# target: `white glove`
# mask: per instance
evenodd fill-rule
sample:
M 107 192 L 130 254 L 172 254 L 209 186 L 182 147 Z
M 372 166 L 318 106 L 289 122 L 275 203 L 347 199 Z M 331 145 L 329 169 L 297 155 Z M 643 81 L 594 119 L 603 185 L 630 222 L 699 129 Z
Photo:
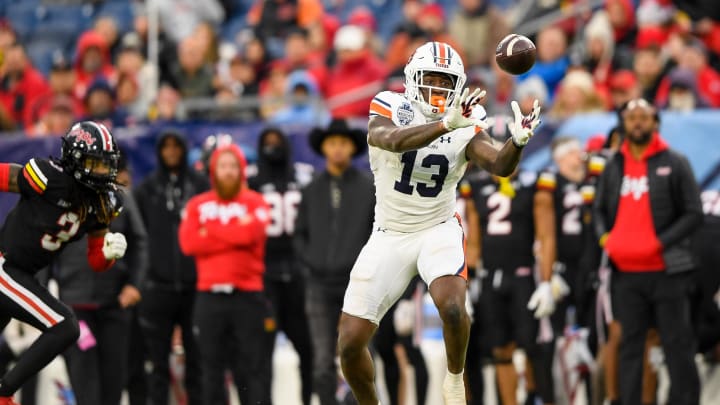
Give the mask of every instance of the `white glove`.
M 473 107 L 479 103 L 486 93 L 484 90 L 476 89 L 472 94 L 468 95 L 469 89 L 465 88 L 460 96 L 454 97 L 453 101 L 442 120 L 442 124 L 448 131 L 473 126 L 481 127 L 483 129 L 488 129 L 488 124 L 483 120 L 472 117 Z
M 508 129 L 512 136 L 512 140 L 516 146 L 521 147 L 525 146 L 533 135 L 533 132 L 540 123 L 539 119 L 541 108 L 538 101 L 537 98 L 534 102 L 532 111 L 528 116 L 523 116 L 517 101 L 512 101 L 511 105 L 514 115 L 514 121 L 508 124 Z
M 551 284 L 553 297 L 555 301 L 559 301 L 570 293 L 570 289 L 563 277 L 557 274 L 553 274 L 549 284 Z
M 121 258 L 124 256 L 127 247 L 127 243 L 126 239 L 122 233 L 113 233 L 107 232 L 104 237 L 104 242 L 102 250 L 104 257 L 108 260 L 113 260 Z
M 527 308 L 534 311 L 534 315 L 538 319 L 551 315 L 554 311 L 555 307 L 555 301 L 553 297 L 551 283 L 548 281 L 543 281 L 537 286 L 528 303 Z
M 393 324 L 395 331 L 398 336 L 409 336 L 413 330 L 415 318 L 415 305 L 413 301 L 408 299 L 401 299 L 398 303 L 394 313 Z

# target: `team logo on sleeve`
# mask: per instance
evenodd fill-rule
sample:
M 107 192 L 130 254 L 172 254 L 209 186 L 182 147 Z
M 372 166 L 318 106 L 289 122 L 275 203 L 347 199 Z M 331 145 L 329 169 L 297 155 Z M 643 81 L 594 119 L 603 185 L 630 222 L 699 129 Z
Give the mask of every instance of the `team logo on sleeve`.
M 414 118 L 414 113 L 411 106 L 409 102 L 402 102 L 398 108 L 397 112 L 397 116 L 398 120 L 401 125 L 407 125 L 411 123 Z

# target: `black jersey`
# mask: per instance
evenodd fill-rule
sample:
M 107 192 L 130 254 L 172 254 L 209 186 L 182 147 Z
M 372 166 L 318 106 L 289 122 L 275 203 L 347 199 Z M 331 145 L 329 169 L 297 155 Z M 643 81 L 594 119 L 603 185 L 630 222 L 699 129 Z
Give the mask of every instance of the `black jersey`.
M 594 194 L 594 186 L 585 182 L 577 183 L 571 181 L 560 174 L 552 171 L 546 171 L 539 174 L 537 186 L 539 190 L 545 190 L 553 194 L 554 206 L 556 221 L 556 231 L 557 261 L 576 268 L 582 256 L 584 247 L 587 242 L 586 233 L 590 231 L 590 217 L 592 201 Z
M 532 267 L 534 262 L 533 249 L 535 234 L 533 211 L 536 177 L 535 173 L 529 172 L 521 172 L 511 180 L 515 195 L 512 197 L 500 191 L 499 183 L 490 175 L 482 170 L 468 174 L 461 187 L 468 187 L 480 219 L 481 235 L 481 248 L 484 267 L 489 269 L 502 268 L 515 268 L 523 266 Z
M 86 232 L 104 228 L 108 225 L 98 222 L 91 209 L 84 221 L 80 221 L 79 214 L 70 210 L 73 189 L 80 185 L 58 165 L 50 160 L 33 158 L 24 167 L 19 174 L 17 179 L 20 191 L 20 199 L 8 215 L 0 232 L 0 251 L 8 263 L 24 271 L 34 273 L 48 265 L 56 254 L 61 251 L 66 243 L 80 239 Z M 88 193 L 88 198 L 92 198 L 92 193 Z
M 265 201 L 269 205 L 271 221 L 267 228 L 266 257 L 266 272 L 269 277 L 282 277 L 290 274 L 294 270 L 287 267 L 287 262 L 294 260 L 293 240 L 294 227 L 301 198 L 301 188 L 312 180 L 312 166 L 297 163 L 286 173 L 276 173 L 260 170 L 253 174 L 254 168 L 248 168 L 250 176 L 248 180 L 250 188 L 263 194 Z

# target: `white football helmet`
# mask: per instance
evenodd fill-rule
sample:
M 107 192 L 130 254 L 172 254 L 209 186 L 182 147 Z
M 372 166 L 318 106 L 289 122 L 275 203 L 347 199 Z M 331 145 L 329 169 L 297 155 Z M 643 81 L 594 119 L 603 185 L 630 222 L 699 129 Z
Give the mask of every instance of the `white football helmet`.
M 466 81 L 466 76 L 463 62 L 458 54 L 450 45 L 440 42 L 428 42 L 417 48 L 404 69 L 405 79 L 405 96 L 412 102 L 418 105 L 425 116 L 431 119 L 439 119 L 445 113 L 445 107 L 451 104 L 455 96 L 460 94 Z M 454 84 L 454 89 L 449 89 L 423 85 L 423 77 L 426 72 L 444 73 L 450 76 Z M 428 89 L 428 100 L 424 99 L 421 88 Z M 433 92 L 447 94 L 447 98 L 443 97 L 433 97 Z

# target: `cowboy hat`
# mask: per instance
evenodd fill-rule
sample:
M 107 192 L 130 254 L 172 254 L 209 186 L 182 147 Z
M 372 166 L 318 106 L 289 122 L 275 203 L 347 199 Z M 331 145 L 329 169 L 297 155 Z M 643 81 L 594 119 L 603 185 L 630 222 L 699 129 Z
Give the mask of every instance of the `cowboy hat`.
M 309 141 L 312 148 L 315 152 L 322 156 L 322 144 L 328 136 L 336 135 L 345 136 L 351 139 L 355 145 L 355 152 L 353 157 L 356 157 L 364 153 L 367 146 L 366 133 L 364 130 L 349 128 L 347 122 L 343 119 L 336 118 L 332 120 L 328 127 L 326 129 L 320 128 L 316 128 L 311 131 L 309 135 Z

